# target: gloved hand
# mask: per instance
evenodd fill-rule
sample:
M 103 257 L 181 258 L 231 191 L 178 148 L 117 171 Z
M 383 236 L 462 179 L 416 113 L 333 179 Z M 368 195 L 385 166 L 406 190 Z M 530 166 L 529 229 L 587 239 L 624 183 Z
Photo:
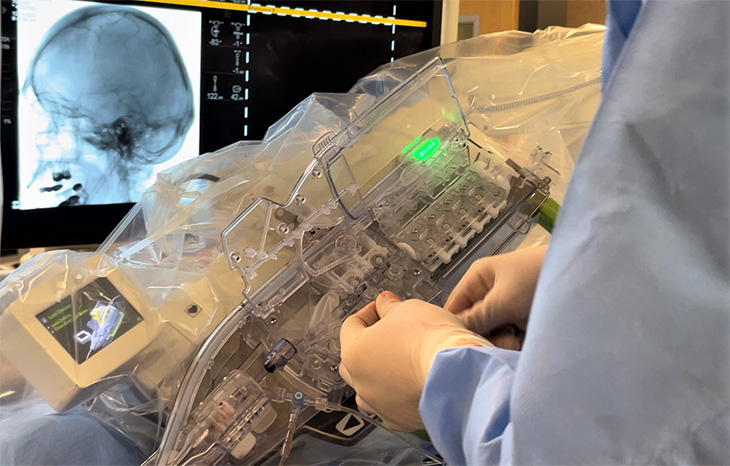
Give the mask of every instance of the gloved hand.
M 486 337 L 496 346 L 517 350 L 521 348 L 532 302 L 547 246 L 519 250 L 511 253 L 483 258 L 474 262 L 456 286 L 445 303 L 444 308 L 461 319 L 469 330 Z
M 487 340 L 466 329 L 461 321 L 452 314 L 438 307 L 419 300 L 401 301 L 393 292 L 383 292 L 371 303 L 344 321 L 340 334 L 342 359 L 339 368 L 340 374 L 347 383 L 356 390 L 358 406 L 365 411 L 379 415 L 387 426 L 399 431 L 411 431 L 422 429 L 423 425 L 418 409 L 421 393 L 427 376 L 437 352 L 443 349 L 462 346 L 492 346 Z

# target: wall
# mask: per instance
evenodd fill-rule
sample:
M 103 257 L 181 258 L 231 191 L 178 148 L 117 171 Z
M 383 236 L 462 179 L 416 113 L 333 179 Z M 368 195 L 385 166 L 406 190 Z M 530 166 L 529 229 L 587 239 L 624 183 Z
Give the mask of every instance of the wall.
M 519 0 L 460 0 L 459 5 L 459 15 L 479 15 L 479 35 L 500 31 L 518 29 Z
M 520 13 L 519 17 L 521 30 L 531 32 L 537 29 L 544 29 L 550 26 L 558 26 L 577 27 L 587 23 L 604 24 L 606 12 L 605 0 L 520 0 Z
M 567 2 L 565 25 L 569 27 L 577 27 L 586 23 L 605 24 L 606 6 L 605 0 L 568 0 Z
M 606 12 L 605 0 L 459 0 L 459 15 L 479 15 L 479 34 L 519 29 L 531 32 L 537 29 L 543 29 L 552 25 L 575 27 L 588 23 L 604 24 Z

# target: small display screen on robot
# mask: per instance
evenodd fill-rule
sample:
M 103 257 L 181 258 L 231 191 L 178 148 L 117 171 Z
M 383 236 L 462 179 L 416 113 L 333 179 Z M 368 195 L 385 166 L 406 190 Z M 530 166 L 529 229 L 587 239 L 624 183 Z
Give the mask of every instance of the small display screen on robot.
M 83 363 L 138 324 L 144 319 L 136 310 L 107 279 L 102 277 L 87 285 L 36 315 L 37 318 L 43 325 L 66 350 L 78 364 Z

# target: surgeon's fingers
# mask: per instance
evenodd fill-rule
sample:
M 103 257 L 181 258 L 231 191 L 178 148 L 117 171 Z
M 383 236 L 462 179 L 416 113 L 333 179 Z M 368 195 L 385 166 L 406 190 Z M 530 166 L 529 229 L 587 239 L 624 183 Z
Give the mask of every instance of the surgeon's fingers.
M 376 414 L 376 412 L 358 393 L 356 396 L 356 403 L 358 407 L 359 410 L 367 414 Z
M 375 415 L 381 417 L 383 424 L 390 429 L 400 432 L 406 432 L 414 429 L 409 429 L 396 421 L 389 419 L 376 411 L 371 405 L 358 394 L 356 397 L 356 403 L 360 412 L 364 413 L 366 415 L 371 416 Z
M 340 334 L 341 348 L 343 348 L 352 341 L 357 334 L 364 329 L 371 326 L 379 320 L 375 302 L 371 302 L 363 308 L 353 314 L 344 321 L 341 327 Z
M 456 314 L 469 308 L 484 298 L 487 293 L 493 288 L 495 280 L 495 273 L 493 265 L 492 267 L 493 258 L 485 258 L 479 260 L 472 264 L 465 274 L 452 291 L 444 305 L 444 309 L 454 314 Z
M 497 347 L 505 349 L 518 351 L 521 349 L 524 333 L 512 325 L 508 325 L 491 332 L 488 337 L 489 341 Z
M 509 350 L 517 351 L 521 351 L 523 343 L 521 337 L 515 336 L 504 335 L 490 340 L 495 346 L 501 348 Z
M 501 298 L 498 293 L 491 292 L 483 299 L 475 303 L 468 309 L 455 315 L 464 323 L 464 325 L 471 331 L 485 337 L 491 332 L 507 324 L 513 323 L 514 316 L 511 312 L 507 312 L 501 302 Z
M 384 318 L 386 315 L 402 301 L 396 294 L 390 291 L 384 291 L 378 295 L 375 302 L 376 306 L 377 313 L 380 319 Z
M 347 385 L 351 386 L 352 388 L 353 384 L 353 380 L 351 375 L 349 371 L 343 362 L 340 362 L 339 367 L 339 371 L 340 375 Z

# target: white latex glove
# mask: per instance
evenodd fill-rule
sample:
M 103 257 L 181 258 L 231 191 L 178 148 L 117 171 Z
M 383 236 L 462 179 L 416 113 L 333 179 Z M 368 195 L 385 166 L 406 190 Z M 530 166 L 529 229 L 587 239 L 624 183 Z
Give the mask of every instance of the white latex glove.
M 341 362 L 339 368 L 341 376 L 357 393 L 356 399 L 359 407 L 365 411 L 379 415 L 388 427 L 405 432 L 424 428 L 418 409 L 421 393 L 427 376 L 437 352 L 444 349 L 462 346 L 492 346 L 487 340 L 466 329 L 461 321 L 452 314 L 438 307 L 419 300 L 401 301 L 394 293 L 386 291 L 380 294 L 375 301 L 346 319 L 341 328 Z
M 547 246 L 519 250 L 511 253 L 483 258 L 475 261 L 456 286 L 445 303 L 444 308 L 461 319 L 469 330 L 486 337 L 497 346 L 508 349 L 519 350 L 522 345 L 532 302 Z

